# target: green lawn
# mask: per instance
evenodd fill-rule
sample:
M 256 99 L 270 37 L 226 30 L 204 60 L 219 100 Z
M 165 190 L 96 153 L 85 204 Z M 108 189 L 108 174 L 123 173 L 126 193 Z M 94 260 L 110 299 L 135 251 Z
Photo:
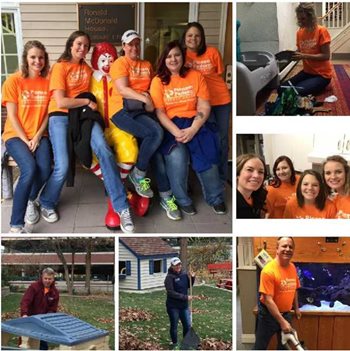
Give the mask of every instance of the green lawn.
M 114 350 L 115 331 L 114 304 L 112 299 L 100 299 L 99 297 L 95 297 L 60 296 L 59 312 L 63 312 L 74 316 L 100 329 L 108 330 L 110 338 L 109 343 L 110 349 Z M 20 316 L 19 311 L 19 306 L 21 298 L 24 295 L 21 293 L 13 293 L 2 298 L 2 320 L 12 319 Z M 12 347 L 15 344 L 11 343 Z M 15 341 L 17 338 L 13 338 Z
M 195 286 L 193 289 L 193 295 L 201 296 L 201 299 L 193 301 L 193 327 L 201 339 L 213 338 L 227 342 L 232 342 L 232 292 L 224 289 L 217 289 L 207 286 Z M 151 320 L 139 321 L 120 321 L 120 328 L 128 331 L 144 342 L 153 342 L 158 344 L 164 349 L 168 349 L 170 341 L 169 330 L 169 321 L 165 306 L 166 296 L 165 290 L 142 294 L 119 292 L 119 308 L 133 308 L 149 312 L 152 314 Z M 182 329 L 180 321 L 179 323 L 179 336 L 178 341 L 182 340 Z

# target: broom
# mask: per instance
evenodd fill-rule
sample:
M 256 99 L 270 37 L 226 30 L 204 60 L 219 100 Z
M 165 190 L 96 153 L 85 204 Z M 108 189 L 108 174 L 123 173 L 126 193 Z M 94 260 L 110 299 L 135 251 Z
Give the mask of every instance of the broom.
M 200 344 L 200 339 L 198 335 L 196 333 L 192 325 L 193 321 L 192 316 L 192 298 L 190 300 L 190 319 L 191 325 L 190 329 L 186 334 L 181 344 L 181 350 L 197 350 Z M 190 296 L 192 297 L 192 277 L 189 273 L 190 291 Z

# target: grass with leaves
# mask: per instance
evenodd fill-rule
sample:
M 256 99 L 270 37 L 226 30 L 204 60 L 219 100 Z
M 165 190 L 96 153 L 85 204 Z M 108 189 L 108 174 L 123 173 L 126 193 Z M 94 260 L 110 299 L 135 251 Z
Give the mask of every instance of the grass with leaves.
M 95 296 L 85 297 L 71 296 L 65 295 L 67 296 L 60 296 L 59 308 L 59 312 L 63 312 L 74 316 L 92 325 L 97 328 L 107 330 L 109 331 L 109 345 L 111 350 L 114 350 L 115 336 L 114 302 L 112 296 L 108 299 Z M 12 293 L 2 298 L 2 321 L 20 317 L 20 308 L 19 310 L 20 301 L 23 295 L 22 293 Z M 15 346 L 17 342 L 17 337 L 13 337 L 11 340 L 11 346 Z
M 130 308 L 151 314 L 150 320 L 130 321 L 124 321 L 120 318 L 120 330 L 126 330 L 132 333 L 139 339 L 147 343 L 156 343 L 163 349 L 168 349 L 170 341 L 169 330 L 169 319 L 166 310 L 165 302 L 167 293 L 163 290 L 141 294 L 135 293 L 120 292 L 119 297 L 119 310 L 130 309 Z M 232 342 L 232 292 L 228 290 L 214 288 L 209 286 L 195 286 L 193 289 L 193 295 L 199 297 L 193 300 L 193 316 L 192 314 L 193 328 L 201 339 L 213 338 L 227 342 Z M 178 341 L 182 340 L 182 327 L 179 321 L 178 334 Z

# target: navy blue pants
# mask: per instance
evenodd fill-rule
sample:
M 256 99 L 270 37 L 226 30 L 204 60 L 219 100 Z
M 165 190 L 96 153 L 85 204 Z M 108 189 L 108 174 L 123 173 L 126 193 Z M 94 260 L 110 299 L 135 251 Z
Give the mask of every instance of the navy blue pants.
M 281 350 L 285 349 L 281 343 L 281 329 L 279 324 L 270 313 L 265 305 L 259 302 L 259 308 L 258 313 L 256 333 L 256 339 L 255 344 L 253 350 L 267 350 L 268 345 L 273 335 L 277 333 L 277 339 L 278 341 L 277 350 Z M 292 314 L 288 312 L 282 314 L 283 318 L 287 320 L 291 324 Z
M 325 78 L 319 75 L 315 75 L 307 73 L 306 74 L 303 70 L 288 80 L 293 84 L 293 85 L 301 96 L 306 96 L 310 94 L 315 95 L 321 93 L 326 87 L 330 83 L 331 79 Z M 288 81 L 286 81 L 282 84 L 288 86 Z M 279 88 L 279 92 L 280 90 L 282 88 Z
M 170 334 L 173 345 L 177 343 L 177 331 L 179 318 L 181 322 L 183 327 L 183 338 L 191 328 L 190 313 L 189 308 L 182 309 L 174 308 L 167 307 L 167 312 L 169 317 L 170 323 Z

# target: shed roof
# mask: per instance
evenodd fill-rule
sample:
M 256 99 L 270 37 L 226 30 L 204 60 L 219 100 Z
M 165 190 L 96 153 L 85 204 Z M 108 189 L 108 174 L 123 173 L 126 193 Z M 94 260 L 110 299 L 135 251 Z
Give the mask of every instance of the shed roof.
M 126 247 L 134 254 L 139 257 L 151 256 L 158 255 L 175 256 L 178 252 L 167 243 L 159 237 L 121 237 L 120 242 Z

